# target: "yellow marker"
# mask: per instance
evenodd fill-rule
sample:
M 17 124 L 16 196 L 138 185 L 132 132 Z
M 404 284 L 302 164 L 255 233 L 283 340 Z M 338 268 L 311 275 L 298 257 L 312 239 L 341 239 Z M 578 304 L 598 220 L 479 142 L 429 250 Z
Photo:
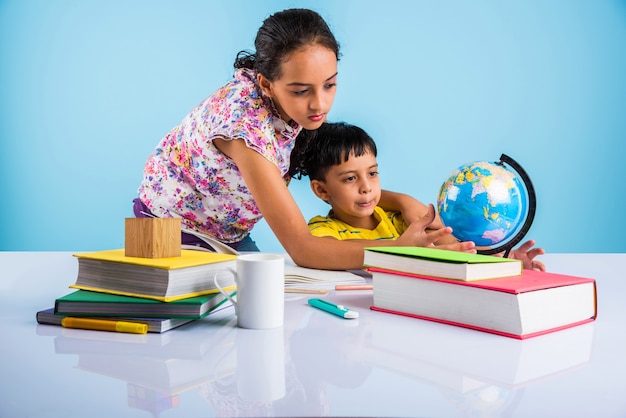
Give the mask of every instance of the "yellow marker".
M 127 333 L 144 334 L 148 333 L 148 325 L 144 323 L 139 323 L 123 321 L 106 320 L 86 318 L 66 317 L 62 319 L 62 326 L 68 328 L 74 328 L 92 330 L 97 330 L 119 332 Z

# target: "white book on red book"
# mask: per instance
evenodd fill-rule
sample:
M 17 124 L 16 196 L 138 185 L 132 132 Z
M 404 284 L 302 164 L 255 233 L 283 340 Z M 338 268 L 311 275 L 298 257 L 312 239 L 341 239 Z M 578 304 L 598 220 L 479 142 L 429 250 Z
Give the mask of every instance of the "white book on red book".
M 468 282 L 372 268 L 374 289 L 372 309 L 474 329 L 519 339 L 524 339 L 593 321 L 597 313 L 596 283 L 594 279 L 524 269 L 521 275 L 516 276 Z

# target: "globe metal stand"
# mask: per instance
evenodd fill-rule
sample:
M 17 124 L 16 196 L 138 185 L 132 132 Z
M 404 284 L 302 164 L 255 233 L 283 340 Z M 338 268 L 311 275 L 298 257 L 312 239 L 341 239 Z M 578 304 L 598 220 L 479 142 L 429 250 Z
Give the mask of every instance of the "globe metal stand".
M 522 180 L 525 185 L 528 196 L 528 212 L 525 220 L 522 226 L 512 238 L 502 244 L 492 248 L 477 248 L 478 253 L 490 255 L 500 253 L 504 251 L 504 257 L 508 256 L 512 248 L 522 240 L 528 232 L 534 220 L 536 209 L 536 197 L 534 187 L 530 178 L 524 169 L 514 160 L 505 154 L 501 154 L 500 161 L 494 163 L 504 167 L 505 163 L 515 170 Z

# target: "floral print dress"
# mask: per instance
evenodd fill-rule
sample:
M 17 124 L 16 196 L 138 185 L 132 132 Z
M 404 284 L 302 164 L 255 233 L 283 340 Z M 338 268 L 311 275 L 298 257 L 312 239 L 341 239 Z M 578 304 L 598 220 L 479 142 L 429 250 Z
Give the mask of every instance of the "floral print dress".
M 282 120 L 271 101 L 257 86 L 255 72 L 245 69 L 238 69 L 231 81 L 202 102 L 162 139 L 146 162 L 143 179 L 138 191 L 140 200 L 158 217 L 183 217 L 184 227 L 212 236 L 225 243 L 241 242 L 262 216 L 235 163 L 216 148 L 212 142 L 217 138 L 226 140 L 243 139 L 248 147 L 258 152 L 278 168 L 285 181 L 290 181 L 287 174 L 292 149 L 301 127 L 294 122 L 288 124 Z

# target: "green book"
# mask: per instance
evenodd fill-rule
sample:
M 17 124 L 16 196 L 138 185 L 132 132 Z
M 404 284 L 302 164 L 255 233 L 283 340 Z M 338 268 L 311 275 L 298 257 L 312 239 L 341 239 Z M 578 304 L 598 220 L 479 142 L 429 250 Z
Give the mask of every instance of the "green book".
M 220 293 L 211 294 L 191 297 L 170 302 L 163 302 L 151 299 L 82 290 L 78 290 L 55 300 L 55 314 L 70 316 L 115 317 L 153 317 L 201 319 L 218 307 L 226 303 L 230 303 L 227 298 Z
M 489 255 L 475 254 L 425 247 L 410 247 L 391 246 L 387 247 L 370 247 L 365 249 L 364 260 L 365 267 L 374 267 L 389 270 L 435 277 L 467 281 L 471 281 L 505 277 L 516 276 L 522 273 L 523 266 L 520 260 L 512 259 Z

